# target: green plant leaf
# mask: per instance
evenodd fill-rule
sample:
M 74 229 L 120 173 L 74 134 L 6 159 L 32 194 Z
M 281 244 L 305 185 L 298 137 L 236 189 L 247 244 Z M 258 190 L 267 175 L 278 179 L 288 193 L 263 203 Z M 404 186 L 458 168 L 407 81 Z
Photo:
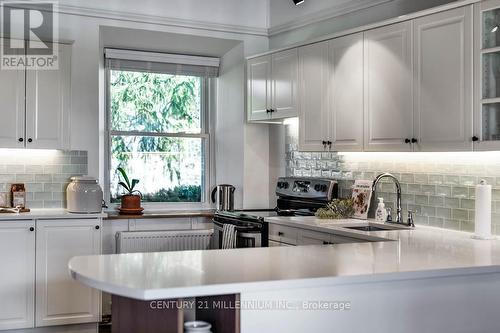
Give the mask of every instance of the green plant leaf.
M 117 170 L 118 171 L 119 171 L 122 176 L 124 180 L 127 185 L 127 190 L 130 191 L 131 189 L 131 185 L 128 177 L 125 170 L 121 167 L 117 168 Z
M 132 179 L 132 182 L 131 186 L 130 191 L 133 191 L 135 187 L 139 182 L 139 180 L 137 179 Z
M 117 183 L 121 186 L 129 193 L 131 192 L 130 187 L 129 189 L 128 185 L 123 182 L 121 182 Z

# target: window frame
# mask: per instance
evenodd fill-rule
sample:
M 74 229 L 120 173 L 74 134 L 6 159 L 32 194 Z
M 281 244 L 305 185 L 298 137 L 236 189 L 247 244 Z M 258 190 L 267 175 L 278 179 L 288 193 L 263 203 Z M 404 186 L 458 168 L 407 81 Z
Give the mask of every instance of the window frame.
M 104 180 L 104 200 L 110 209 L 114 209 L 120 206 L 120 204 L 111 202 L 110 182 L 111 176 L 111 137 L 114 135 L 167 137 L 186 138 L 198 138 L 202 139 L 204 166 L 202 178 L 203 189 L 202 189 L 200 202 L 142 202 L 142 206 L 147 210 L 188 209 L 207 209 L 212 208 L 211 197 L 211 188 L 215 178 L 214 148 L 214 136 L 212 135 L 213 121 L 210 110 L 214 105 L 213 101 L 216 95 L 216 78 L 201 77 L 201 111 L 200 119 L 201 125 L 199 134 L 183 133 L 164 133 L 133 131 L 115 131 L 111 130 L 110 83 L 110 76 L 111 68 L 105 66 L 105 102 L 106 106 L 105 117 L 105 130 L 104 165 L 105 169 Z

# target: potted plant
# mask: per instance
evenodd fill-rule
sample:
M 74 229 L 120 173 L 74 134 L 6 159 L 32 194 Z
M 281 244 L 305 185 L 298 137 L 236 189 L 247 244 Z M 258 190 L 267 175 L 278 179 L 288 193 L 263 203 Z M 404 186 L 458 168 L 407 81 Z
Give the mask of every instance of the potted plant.
M 125 189 L 126 193 L 121 197 L 121 210 L 131 210 L 142 211 L 141 204 L 141 199 L 142 195 L 140 191 L 134 189 L 137 184 L 139 183 L 139 179 L 133 179 L 130 181 L 128 176 L 126 172 L 123 168 L 119 167 L 118 170 L 122 177 L 124 181 L 120 181 L 118 184 Z

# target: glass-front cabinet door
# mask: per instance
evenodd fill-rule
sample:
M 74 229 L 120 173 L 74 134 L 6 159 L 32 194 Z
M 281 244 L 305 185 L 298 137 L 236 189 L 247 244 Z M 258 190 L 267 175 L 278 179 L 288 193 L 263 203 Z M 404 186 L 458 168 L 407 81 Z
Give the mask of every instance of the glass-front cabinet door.
M 476 92 L 475 135 L 473 138 L 476 150 L 489 150 L 496 149 L 500 150 L 500 0 L 490 0 L 476 4 L 476 81 Z

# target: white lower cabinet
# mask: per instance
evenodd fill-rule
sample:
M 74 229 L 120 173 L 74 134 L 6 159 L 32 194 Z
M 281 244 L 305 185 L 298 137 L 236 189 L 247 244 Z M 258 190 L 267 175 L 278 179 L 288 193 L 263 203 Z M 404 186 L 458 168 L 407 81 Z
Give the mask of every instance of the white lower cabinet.
M 100 292 L 73 280 L 68 271 L 68 261 L 75 256 L 101 254 L 101 225 L 100 220 L 92 219 L 76 219 L 74 220 L 46 220 L 37 222 L 36 257 L 36 327 L 59 325 L 96 322 L 100 321 Z
M 349 243 L 366 242 L 366 240 L 348 237 L 330 233 L 300 228 L 286 226 L 270 223 L 269 226 L 269 247 L 284 246 L 307 245 L 319 245 L 338 244 Z
M 301 230 L 298 234 L 297 246 L 298 245 L 324 245 L 331 244 L 331 234 L 307 230 Z
M 0 222 L 0 260 L 2 267 L 0 275 L 0 330 L 30 328 L 34 327 L 34 290 L 35 268 L 35 223 L 32 221 L 14 221 Z

